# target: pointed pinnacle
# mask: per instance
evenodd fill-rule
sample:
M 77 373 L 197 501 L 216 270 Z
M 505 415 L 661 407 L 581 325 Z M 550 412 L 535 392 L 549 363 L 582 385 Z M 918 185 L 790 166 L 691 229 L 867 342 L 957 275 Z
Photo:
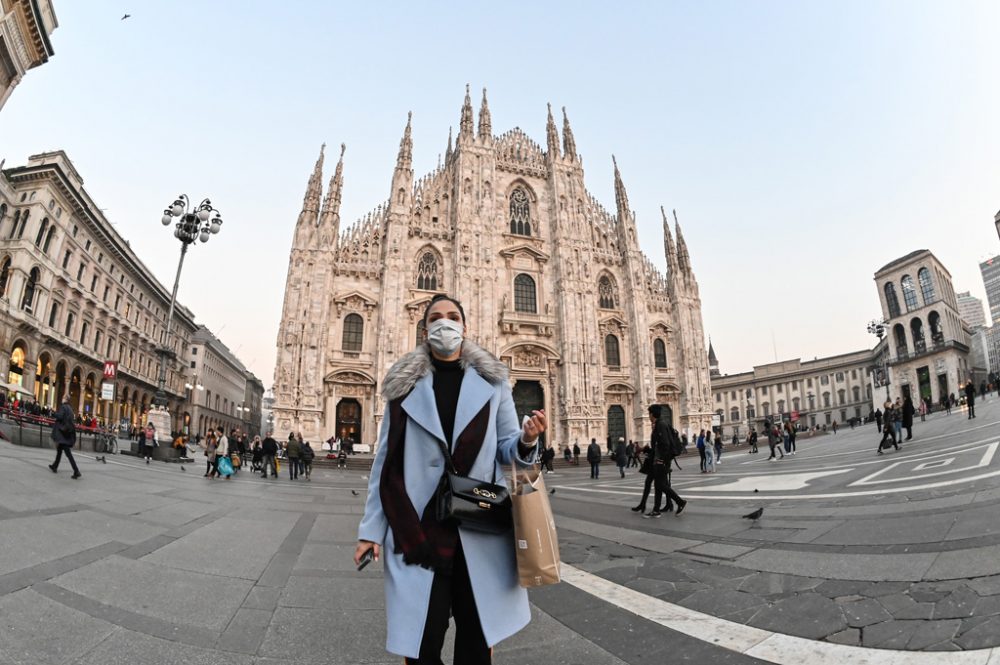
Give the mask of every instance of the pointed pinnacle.
M 565 156 L 575 160 L 577 156 L 575 140 L 572 132 L 566 111 L 566 107 L 562 106 L 563 120 L 563 146 Z
M 470 89 L 469 84 L 466 84 L 466 92 L 462 108 L 460 121 L 459 142 L 461 142 L 463 137 L 472 138 L 473 134 L 473 113 L 471 104 Z
M 487 96 L 487 91 L 484 86 L 480 112 L 479 114 L 478 137 L 481 139 L 487 139 L 492 138 L 492 132 L 491 115 L 488 107 Z
M 559 138 L 555 123 L 553 117 L 551 103 L 547 103 L 547 123 L 546 127 L 547 141 L 547 146 L 549 157 L 554 159 L 560 157 Z

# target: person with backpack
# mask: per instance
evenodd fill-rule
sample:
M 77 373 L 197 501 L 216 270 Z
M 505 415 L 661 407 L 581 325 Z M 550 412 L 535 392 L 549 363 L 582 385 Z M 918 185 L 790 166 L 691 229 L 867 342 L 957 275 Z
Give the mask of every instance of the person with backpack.
M 312 449 L 308 441 L 307 441 L 302 444 L 301 455 L 301 462 L 302 472 L 307 481 L 311 481 L 311 475 L 312 463 L 316 453 Z
M 300 471 L 300 463 L 302 446 L 298 438 L 294 436 L 290 436 L 287 445 L 286 452 L 288 459 L 289 473 L 291 481 L 297 479 Z
M 74 472 L 71 479 L 80 479 L 81 474 L 73 456 L 72 451 L 76 438 L 74 415 L 70 403 L 70 395 L 66 394 L 59 409 L 56 414 L 51 433 L 52 440 L 56 443 L 57 451 L 55 460 L 49 467 L 53 474 L 57 472 L 62 456 L 66 456 Z
M 668 414 L 664 414 L 662 405 L 654 404 L 647 408 L 653 428 L 650 444 L 653 452 L 653 470 L 655 491 L 654 506 L 652 511 L 644 517 L 657 518 L 661 516 L 660 508 L 661 496 L 666 498 L 667 506 L 676 503 L 676 515 L 680 515 L 687 505 L 687 501 L 683 500 L 670 485 L 669 475 L 671 463 L 675 463 L 676 457 L 684 451 L 678 434 L 668 421 Z

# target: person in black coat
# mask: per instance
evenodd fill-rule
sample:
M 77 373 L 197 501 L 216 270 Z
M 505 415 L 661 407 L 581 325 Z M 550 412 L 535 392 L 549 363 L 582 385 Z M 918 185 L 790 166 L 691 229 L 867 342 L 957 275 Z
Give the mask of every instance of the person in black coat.
M 654 476 L 655 497 L 653 510 L 646 517 L 656 518 L 661 516 L 660 508 L 661 496 L 665 496 L 667 504 L 676 503 L 676 515 L 680 515 L 687 505 L 687 501 L 683 500 L 671 487 L 669 479 L 670 466 L 674 459 L 675 441 L 678 447 L 680 443 L 679 435 L 672 427 L 661 405 L 655 404 L 649 407 L 648 411 L 653 429 L 650 443 L 653 454 L 652 472 Z
M 601 459 L 601 450 L 595 439 L 592 439 L 587 450 L 587 460 L 591 467 L 591 478 L 596 480 L 599 476 L 599 474 Z
M 883 414 L 880 409 L 876 409 L 874 414 L 874 418 L 876 423 L 878 432 L 881 433 L 882 431 L 883 418 Z
M 912 439 L 912 433 L 913 417 L 915 413 L 915 409 L 911 398 L 908 395 L 904 400 L 902 408 L 902 427 L 906 429 L 907 433 L 906 440 Z
M 966 385 L 964 390 L 965 392 L 968 410 L 968 419 L 976 418 L 974 405 L 975 403 L 975 388 L 973 383 L 970 379 Z
M 269 432 L 263 441 L 261 446 L 263 458 L 263 472 L 262 477 L 267 479 L 269 467 L 272 473 L 271 477 L 276 478 L 278 474 L 275 460 L 278 453 L 278 447 L 276 441 Z
M 63 401 L 56 415 L 52 430 L 51 437 L 57 446 L 57 452 L 55 460 L 49 467 L 52 472 L 56 473 L 62 457 L 65 453 L 74 472 L 71 478 L 76 479 L 80 478 L 81 474 L 72 453 L 72 448 L 75 443 L 76 435 L 73 410 L 70 405 L 70 398 L 68 394 L 63 397 Z

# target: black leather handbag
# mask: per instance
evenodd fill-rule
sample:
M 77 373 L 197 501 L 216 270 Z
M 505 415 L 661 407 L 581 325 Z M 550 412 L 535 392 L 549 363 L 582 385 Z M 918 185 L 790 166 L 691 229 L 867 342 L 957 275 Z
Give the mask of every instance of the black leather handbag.
M 495 466 L 492 482 L 483 481 L 458 474 L 447 446 L 444 442 L 439 441 L 447 466 L 446 471 L 435 494 L 435 507 L 437 520 L 442 523 L 450 523 L 471 530 L 494 534 L 503 534 L 513 528 L 512 505 L 509 491 L 506 485 L 496 485 Z

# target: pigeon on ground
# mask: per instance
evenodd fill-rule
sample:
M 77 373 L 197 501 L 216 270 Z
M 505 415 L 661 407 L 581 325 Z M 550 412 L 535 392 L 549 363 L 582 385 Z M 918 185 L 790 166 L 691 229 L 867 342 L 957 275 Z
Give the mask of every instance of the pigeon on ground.
M 741 517 L 744 519 L 748 519 L 756 521 L 758 519 L 762 516 L 764 511 L 763 506 L 755 511 Z
M 759 491 L 759 490 L 755 488 L 753 491 L 755 492 L 753 493 L 758 493 Z
M 556 493 L 556 489 L 554 488 L 549 491 L 550 494 L 554 494 Z
M 180 468 L 182 472 L 185 472 L 186 470 L 185 466 L 183 465 L 181 465 Z
M 129 18 L 131 18 L 131 15 L 126 13 L 121 19 L 123 21 Z
M 360 494 L 357 491 L 352 489 L 351 491 L 352 495 L 357 496 Z
M 100 456 L 102 457 L 95 457 L 95 461 L 98 461 L 106 464 L 106 461 L 105 456 Z

